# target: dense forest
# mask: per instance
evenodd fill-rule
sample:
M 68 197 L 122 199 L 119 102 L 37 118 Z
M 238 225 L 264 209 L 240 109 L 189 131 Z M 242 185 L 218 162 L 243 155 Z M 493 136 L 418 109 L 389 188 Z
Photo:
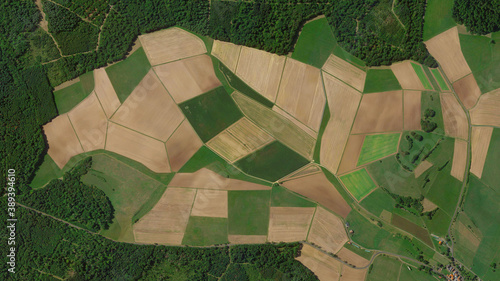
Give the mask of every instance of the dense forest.
M 500 30 L 500 0 L 455 0 L 453 8 L 453 18 L 460 24 L 464 24 L 471 33 L 483 35 Z
M 148 245 L 139 245 L 114 242 L 100 236 L 75 228 L 32 211 L 19 207 L 17 211 L 18 223 L 16 240 L 17 250 L 16 280 L 52 280 L 51 276 L 75 280 L 214 280 L 224 275 L 244 277 L 250 270 L 260 276 L 260 280 L 317 280 L 314 274 L 294 258 L 300 254 L 301 243 L 229 246 L 205 248 L 171 247 Z M 0 272 L 0 280 L 9 280 L 10 273 L 6 270 L 8 258 L 4 254 Z M 0 243 L 0 248 L 3 253 L 7 253 L 7 243 Z M 2 220 L 7 220 L 3 211 L 0 216 Z M 7 204 L 4 196 L 0 204 Z M 6 238 L 6 233 L 2 232 L 2 240 Z M 236 280 L 228 277 L 223 280 Z
M 96 232 L 102 229 L 108 229 L 114 217 L 114 210 L 110 200 L 103 191 L 96 187 L 87 185 L 81 182 L 80 178 L 88 172 L 92 164 L 92 158 L 88 157 L 77 164 L 69 171 L 65 173 L 62 180 L 55 179 L 48 183 L 45 187 L 27 192 L 19 197 L 18 201 L 27 206 L 64 220 L 92 231 Z

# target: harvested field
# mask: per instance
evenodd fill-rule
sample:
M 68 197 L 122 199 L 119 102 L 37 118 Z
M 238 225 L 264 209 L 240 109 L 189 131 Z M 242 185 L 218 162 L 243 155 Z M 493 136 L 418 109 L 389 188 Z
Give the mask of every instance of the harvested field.
M 167 173 L 171 172 L 166 151 L 165 144 L 159 141 L 146 136 L 121 126 L 111 122 L 109 123 L 105 150 L 117 153 L 134 160 L 144 165 L 154 172 L 159 173 Z
M 303 244 L 300 257 L 295 258 L 299 261 L 313 272 L 317 276 L 320 281 L 327 281 L 336 280 L 340 277 L 341 267 L 341 263 L 332 257 L 322 252 L 307 244 Z
M 290 121 L 295 125 L 301 129 L 315 139 L 317 138 L 317 134 L 316 131 L 315 131 L 291 115 L 276 105 L 272 107 L 272 110 L 276 112 Z
M 191 212 L 191 216 L 213 217 L 228 218 L 228 196 L 227 191 L 221 190 L 217 190 L 201 189 L 197 191 L 197 192 L 193 207 Z
M 342 197 L 333 184 L 331 184 L 323 173 L 317 173 L 315 174 L 306 176 L 284 182 L 283 186 L 295 192 L 311 199 L 321 204 L 325 207 L 345 218 L 351 210 L 351 208 Z
M 343 182 L 345 186 L 352 195 L 357 201 L 361 201 L 364 198 L 378 186 L 376 184 L 370 176 L 365 168 L 361 169 L 344 175 L 340 177 L 341 181 Z
M 467 76 L 453 83 L 453 87 L 456 93 L 463 104 L 467 109 L 471 109 L 476 103 L 481 95 L 481 91 L 472 73 Z
M 398 63 L 391 65 L 391 69 L 395 75 L 403 89 L 420 90 L 425 90 L 425 88 L 414 69 L 410 61 L 403 61 L 405 62 Z
M 427 48 L 433 57 L 438 61 L 448 78 L 453 82 L 472 72 L 465 59 L 461 50 L 460 42 L 457 27 L 452 28 L 447 30 L 425 42 Z
M 349 250 L 346 248 L 342 248 L 337 254 L 336 252 L 337 255 L 340 259 L 358 267 L 363 267 L 369 264 L 369 261 L 366 259 Z
M 425 160 L 419 164 L 414 170 L 415 178 L 421 177 L 419 176 L 421 175 L 431 167 L 433 166 L 433 164 L 426 160 Z
M 96 95 L 95 94 L 91 94 L 67 114 L 70 120 L 85 152 L 100 149 L 104 149 L 106 137 L 107 121 L 108 121 Z
M 271 187 L 234 179 L 230 179 L 222 176 L 212 171 L 205 168 L 203 168 L 193 173 L 177 173 L 172 180 L 169 185 L 173 187 L 183 187 L 205 189 L 235 190 L 270 190 Z
M 401 131 L 403 128 L 403 112 L 402 108 L 403 104 L 402 95 L 402 91 L 390 91 L 392 92 L 387 92 L 367 94 L 363 95 L 353 126 L 351 133 L 353 134 L 364 133 L 375 133 L 382 132 Z
M 491 92 L 482 95 L 479 99 L 478 103 L 474 108 L 470 110 L 471 120 L 472 125 L 488 125 L 493 126 L 500 127 L 500 110 L 499 112 L 500 104 L 500 88 Z
M 59 168 L 63 168 L 70 158 L 84 152 L 82 147 L 66 113 L 55 118 L 50 122 L 43 126 L 43 129 L 47 139 L 49 148 L 48 149 L 48 155 L 52 158 Z
M 147 135 L 165 142 L 183 120 L 184 116 L 181 111 L 165 89 L 153 71 L 151 70 L 134 90 L 120 108 L 116 112 L 111 120 L 119 124 Z
M 184 120 L 181 124 L 175 131 L 166 143 L 166 147 L 170 164 L 172 171 L 178 171 L 198 150 L 203 144 L 203 143 L 198 136 L 187 120 Z
M 152 66 L 197 55 L 202 54 L 207 52 L 206 47 L 203 41 L 195 35 L 181 29 L 175 27 L 139 36 L 140 41 Z
M 237 76 L 262 95 L 273 102 L 275 101 L 285 62 L 285 57 L 269 53 L 256 49 L 250 48 L 243 46 L 241 50 L 236 72 Z
M 358 90 L 358 91 L 363 92 L 366 76 L 366 72 L 363 70 L 342 59 L 338 57 L 333 54 L 331 54 L 325 64 L 323 65 L 322 70 L 334 76 L 340 80 L 344 82 Z
M 322 137 L 321 143 L 326 145 L 322 145 L 320 151 L 320 156 L 321 164 L 333 173 L 336 173 L 340 164 L 344 148 L 348 140 L 351 127 L 353 123 L 362 94 L 343 83 L 339 80 L 332 76 L 324 73 L 323 76 L 330 113 L 331 115 Z
M 288 58 L 285 65 L 277 97 L 276 104 L 278 106 L 304 124 L 318 132 L 321 121 L 326 100 L 321 77 L 321 71 L 314 67 L 292 59 Z
M 338 170 L 338 174 L 343 174 L 353 170 L 356 168 L 361 151 L 365 137 L 365 135 L 350 135 L 346 146 L 344 152 L 340 166 Z
M 429 212 L 434 210 L 439 207 L 431 201 L 426 198 L 424 198 L 422 202 L 423 208 L 423 212 Z
M 229 234 L 228 239 L 231 244 L 262 244 L 266 242 L 267 236 L 265 235 L 230 235 Z
M 228 131 L 224 131 L 219 134 L 208 142 L 207 141 L 207 146 L 209 147 L 226 159 L 228 161 L 232 163 L 238 159 L 243 157 L 251 153 L 250 149 L 248 148 L 242 143 L 232 135 L 227 132 Z
M 468 143 L 465 141 L 457 139 L 455 139 L 453 158 L 452 164 L 451 175 L 461 181 L 463 181 L 464 173 L 466 168 L 467 162 L 467 147 Z
M 104 68 L 96 69 L 95 68 L 94 73 L 95 89 L 94 89 L 107 117 L 110 118 L 116 110 L 121 104 L 111 82 Z
M 493 127 L 472 127 L 472 140 L 471 138 L 472 155 L 470 172 L 477 176 L 479 178 L 481 178 L 491 138 L 493 131 Z
M 321 172 L 321 168 L 315 164 L 310 164 L 302 168 L 298 171 L 290 175 L 281 180 L 284 181 L 289 181 L 289 180 L 312 174 L 319 173 Z
M 194 198 L 196 194 L 196 190 L 192 189 L 176 188 L 167 188 L 167 189 L 153 209 L 138 221 L 133 227 L 134 231 L 135 241 L 141 243 L 152 243 L 180 245 L 188 222 Z
M 207 54 L 185 59 L 157 66 L 154 67 L 154 70 L 165 87 L 174 100 L 178 104 L 207 92 L 221 85 L 221 83 L 216 76 L 214 70 L 211 59 Z
M 244 114 L 259 127 L 265 130 L 275 138 L 291 148 L 308 159 L 311 159 L 316 140 L 289 120 L 279 114 L 238 92 L 234 92 L 232 96 Z M 295 136 L 292 138 L 289 136 Z
M 421 130 L 421 91 L 404 91 L 403 97 L 404 103 L 404 130 Z
M 326 251 L 333 253 L 337 253 L 343 246 L 348 240 L 348 238 L 344 226 L 343 222 L 337 217 L 325 209 L 321 207 L 317 207 L 317 208 L 308 237 L 308 241 L 315 244 L 319 246 Z
M 302 241 L 306 240 L 309 229 L 315 210 L 315 208 L 287 207 L 270 207 L 270 214 L 268 238 L 267 240 L 271 242 L 287 242 Z
M 242 46 L 231 43 L 215 40 L 214 41 L 211 54 L 217 58 L 233 72 L 236 72 L 236 68 Z
M 462 222 L 458 222 L 458 232 L 459 232 L 461 237 L 462 237 L 470 243 L 466 243 L 471 245 L 469 246 L 474 254 L 477 250 L 481 241 L 476 236 L 472 231 L 467 228 Z
M 441 104 L 443 116 L 445 131 L 446 135 L 459 138 L 466 140 L 468 137 L 468 122 L 465 113 L 460 105 L 458 101 L 452 93 L 441 93 Z M 498 108 L 494 110 L 498 112 Z M 473 116 L 473 113 L 470 114 Z
M 364 281 L 368 270 L 366 269 L 363 270 L 359 269 L 354 269 L 345 265 L 343 265 L 342 269 L 342 273 L 340 279 L 340 281 Z

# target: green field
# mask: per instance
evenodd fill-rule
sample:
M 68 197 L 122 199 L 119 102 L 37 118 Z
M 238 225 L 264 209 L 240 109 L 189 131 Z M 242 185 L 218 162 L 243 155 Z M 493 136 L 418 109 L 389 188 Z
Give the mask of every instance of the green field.
M 500 87 L 500 40 L 493 41 L 489 38 L 484 36 L 477 36 L 460 34 L 460 43 L 463 54 L 475 78 L 482 93 L 486 93 L 491 91 Z
M 411 270 L 409 270 L 407 266 L 403 264 L 401 268 L 399 279 L 399 280 L 403 281 L 436 281 L 436 278 L 423 271 L 419 271 L 417 268 L 411 267 L 410 266 Z
M 433 220 L 428 220 L 427 216 L 423 217 L 425 223 L 428 229 L 430 234 L 434 234 L 438 236 L 443 237 L 447 234 L 448 228 L 449 225 L 451 221 L 451 217 L 442 210 L 438 209 L 432 219 Z
M 389 232 L 379 227 L 364 217 L 357 211 L 353 209 L 348 215 L 346 219 L 350 226 L 349 229 L 351 229 L 355 232 L 352 236 L 352 240 L 358 244 L 365 248 L 372 249 L 379 248 L 381 242 L 389 238 L 391 235 Z M 394 245 L 394 242 L 389 244 Z
M 54 91 L 54 98 L 58 112 L 59 114 L 63 114 L 68 112 L 88 96 L 91 92 L 86 92 L 82 85 L 82 82 L 78 82 L 59 90 Z
M 80 81 L 84 90 L 84 92 L 89 94 L 94 90 L 95 86 L 94 75 L 93 71 L 90 71 L 80 76 Z
M 236 104 L 222 86 L 182 103 L 179 106 L 195 130 L 203 141 L 205 142 L 213 138 L 219 133 L 240 119 L 243 115 Z
M 500 173 L 498 173 L 498 168 L 500 164 L 500 146 L 499 148 L 500 140 L 500 129 L 496 127 L 493 131 L 490 142 L 487 155 L 485 162 L 481 179 L 484 183 L 490 186 L 496 186 L 500 181 Z
M 455 208 L 457 205 L 462 185 L 462 182 L 450 175 L 452 162 L 450 162 L 443 168 L 443 172 L 438 174 L 438 175 L 432 184 L 429 188 L 427 194 L 424 196 L 426 197 L 437 205 L 450 216 L 454 214 Z
M 395 226 L 409 233 L 410 233 L 424 242 L 431 247 L 432 247 L 432 242 L 430 238 L 429 233 L 425 229 L 402 217 L 396 214 L 393 214 L 392 217 L 391 223 Z
M 425 89 L 429 90 L 433 90 L 433 88 L 423 69 L 421 65 L 411 62 L 411 64 L 413 68 L 423 85 Z
M 280 142 L 275 141 L 234 163 L 239 168 L 246 173 L 269 181 L 276 181 L 281 178 L 302 167 L 309 163 L 309 161 Z
M 121 103 L 123 103 L 145 76 L 151 68 L 151 66 L 143 48 L 141 47 L 134 52 L 126 59 L 118 63 L 112 65 L 106 68 L 106 71 L 119 99 Z
M 424 160 L 429 153 L 433 153 L 432 150 L 437 145 L 439 146 L 443 140 L 441 136 L 436 134 L 431 133 L 427 133 L 419 131 L 414 132 L 419 135 L 423 138 L 420 142 L 417 138 L 419 137 L 413 137 L 409 131 L 405 131 L 402 135 L 401 140 L 399 144 L 399 162 L 408 168 L 412 171 Z
M 99 154 L 92 157 L 92 167 L 89 173 L 82 177 L 82 182 L 95 186 L 104 191 L 111 201 L 115 210 L 115 218 L 109 229 L 101 232 L 101 234 L 115 240 L 127 242 L 134 242 L 134 238 L 132 230 L 132 224 L 154 207 L 166 189 L 165 185 L 151 178 L 127 165 L 113 158 L 103 154 Z
M 329 106 L 328 105 L 328 101 L 325 102 L 325 107 L 323 113 L 322 119 L 318 133 L 316 142 L 313 155 L 313 158 L 315 162 L 320 163 L 321 142 L 322 138 L 323 135 L 331 115 L 330 114 Z
M 275 186 L 272 188 L 271 199 L 271 206 L 274 207 L 316 207 L 315 203 L 297 194 L 296 194 L 281 186 Z
M 397 281 L 399 275 L 400 269 L 402 266 L 401 262 L 394 258 L 386 256 L 378 256 L 374 261 L 372 270 L 367 274 L 366 281 Z
M 371 93 L 398 90 L 402 89 L 402 88 L 394 74 L 391 69 L 368 69 L 364 87 L 364 93 Z
M 38 188 L 42 187 L 53 179 L 59 178 L 63 176 L 63 172 L 62 171 L 48 154 L 46 154 L 42 163 L 37 170 L 33 179 L 30 185 L 33 188 Z
M 427 91 L 423 91 L 421 95 L 421 117 L 424 118 L 425 111 L 428 109 L 433 109 L 436 115 L 429 120 L 436 123 L 437 127 L 432 133 L 438 134 L 445 135 L 443 118 L 442 115 L 442 111 L 439 93 Z
M 439 70 L 440 69 L 434 68 L 430 70 L 431 71 L 440 87 L 442 91 L 448 91 L 449 89 L 448 85 L 447 84 L 441 74 Z
M 370 176 L 365 168 L 358 170 L 353 172 L 342 176 L 340 178 L 346 187 L 350 192 L 358 201 L 367 195 L 374 189 L 377 187 Z
M 190 216 L 183 239 L 182 244 L 186 245 L 195 246 L 208 246 L 218 244 L 223 244 L 228 243 L 228 228 L 227 224 L 228 222 L 227 218 L 200 217 Z
M 454 0 L 428 0 L 426 9 L 425 14 L 424 29 L 423 40 L 425 41 L 457 25 L 452 17 L 452 9 Z
M 335 38 L 326 18 L 324 17 L 310 22 L 304 25 L 296 43 L 295 48 L 292 54 L 292 58 L 310 65 L 321 68 L 329 56 L 332 52 L 336 42 Z
M 388 134 L 368 135 L 365 137 L 358 161 L 357 166 L 360 166 L 378 159 L 383 158 L 389 155 L 397 152 L 398 148 L 398 144 L 400 135 L 398 132 L 394 134 Z
M 394 199 L 386 192 L 381 189 L 376 189 L 366 197 L 366 198 L 362 200 L 360 204 L 370 212 L 379 217 L 383 210 L 390 212 L 394 209 L 395 203 Z
M 228 191 L 228 233 L 235 235 L 267 235 L 268 230 L 270 207 L 270 191 L 266 190 L 262 191 Z

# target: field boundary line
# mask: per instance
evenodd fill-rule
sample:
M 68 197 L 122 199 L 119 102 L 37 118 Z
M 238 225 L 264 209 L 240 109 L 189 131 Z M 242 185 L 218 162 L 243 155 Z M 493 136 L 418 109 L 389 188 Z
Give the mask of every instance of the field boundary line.
M 295 177 L 292 177 L 288 179 L 284 179 L 287 177 L 291 175 L 292 173 L 280 179 L 279 181 L 286 182 L 302 178 L 320 173 L 321 173 L 321 168 L 317 167 L 320 169 L 318 171 L 310 173 L 304 175 L 300 175 Z M 299 172 L 302 170 L 306 170 L 304 169 L 312 164 L 313 165 L 314 165 L 317 163 L 310 163 L 302 167 L 295 171 L 295 173 Z
M 317 210 L 318 206 L 319 208 L 319 203 L 316 203 L 316 208 L 314 208 L 314 212 L 310 222 L 309 225 L 308 232 L 307 230 L 306 239 L 304 240 L 308 241 L 309 236 L 312 226 Z M 289 190 L 288 188 L 287 190 Z
M 293 116 L 287 111 L 281 107 L 276 104 L 275 103 L 273 107 L 276 107 L 280 109 L 284 112 L 289 116 L 295 120 L 309 129 L 316 133 L 316 137 L 313 138 L 316 140 L 317 140 L 317 134 L 316 130 L 312 129 L 309 125 L 305 124 L 304 123 Z M 283 116 L 283 117 L 287 118 L 284 116 Z M 304 129 L 303 131 L 305 131 Z
M 364 93 L 359 91 L 359 90 L 355 88 L 349 84 L 345 82 L 339 78 L 332 74 L 331 74 L 328 72 L 322 69 L 320 69 L 321 72 L 325 72 L 324 73 L 333 77 L 337 80 L 344 84 L 360 93 L 362 94 L 360 95 L 364 95 Z M 365 78 L 365 84 L 366 82 L 366 76 Z M 325 90 L 325 96 L 326 94 L 326 88 Z M 365 73 L 367 73 L 366 70 Z M 377 93 L 379 92 L 374 92 Z
M 311 162 L 309 162 L 309 163 L 303 166 L 302 166 L 286 175 L 276 181 L 279 182 L 284 179 L 295 173 L 296 173 L 304 169 L 311 164 L 313 163 Z M 297 177 L 295 178 L 299 178 L 304 177 L 309 175 L 311 174 L 305 174 L 307 175 Z M 292 180 L 291 178 L 290 180 Z
M 189 223 L 190 217 L 191 219 L 192 210 L 194 206 L 194 202 L 195 203 L 198 190 L 199 189 L 193 188 L 187 188 L 188 189 L 194 189 L 195 191 L 195 193 L 193 197 L 193 201 L 191 205 L 191 207 L 189 211 L 188 222 L 187 220 L 186 227 L 184 229 L 183 233 L 183 237 L 180 244 L 182 245 L 186 245 L 182 243 L 184 239 L 186 232 L 187 227 Z M 183 188 L 183 189 L 187 189 L 185 188 Z
M 243 49 L 243 45 L 238 45 L 234 44 L 237 46 L 240 46 L 240 49 L 238 53 L 238 57 L 236 62 L 235 69 L 233 74 L 238 77 L 239 77 L 236 73 L 238 68 L 241 55 L 242 49 Z M 222 62 L 219 58 L 219 62 L 222 63 Z M 230 71 L 229 67 L 225 66 L 229 69 Z M 248 83 L 247 86 L 249 86 Z M 224 73 L 223 75 L 225 76 Z M 215 55 L 214 56 L 215 58 Z
M 165 145 L 168 141 L 174 134 L 179 128 L 182 124 L 184 122 L 187 120 L 189 123 L 189 119 L 188 121 L 187 119 L 184 115 L 184 118 L 179 124 L 173 131 L 171 135 L 169 136 L 165 142 Z M 188 124 L 192 127 L 190 123 Z
M 276 103 L 279 93 L 279 89 L 280 91 L 283 76 L 285 68 L 287 63 L 288 58 L 289 57 L 285 56 L 285 60 L 283 66 L 283 68 L 281 72 L 280 78 L 277 89 L 274 101 L 272 101 L 275 106 L 276 104 Z
M 157 139 L 144 133 L 138 131 L 130 128 L 121 124 L 118 123 L 112 120 L 109 120 L 108 123 L 112 123 L 116 125 L 120 126 L 127 129 L 140 134 L 149 138 L 159 141 L 163 143 L 165 143 L 165 142 L 159 139 Z
M 106 123 L 106 130 L 104 144 L 104 148 L 102 149 L 106 150 L 107 141 L 108 133 L 109 123 L 109 119 Z
M 66 113 L 65 113 L 75 134 L 81 147 L 83 152 L 85 152 L 85 148 L 84 150 L 82 143 L 81 145 L 81 141 L 76 131 L 68 114 Z
M 166 144 L 166 142 L 162 144 L 164 144 L 165 151 L 167 156 L 167 162 L 170 172 L 173 172 L 172 169 L 170 162 L 170 160 Z
M 200 54 L 190 56 L 179 59 L 173 60 L 168 62 L 162 63 L 155 65 L 151 65 L 151 69 L 154 69 L 156 67 L 172 63 L 196 57 L 205 55 L 210 56 L 207 49 L 207 52 Z M 153 33 L 154 32 L 152 32 L 145 34 L 145 35 Z M 203 43 L 204 45 L 206 44 L 204 43 Z M 166 29 L 161 29 L 164 30 Z M 148 60 L 149 62 L 149 59 Z

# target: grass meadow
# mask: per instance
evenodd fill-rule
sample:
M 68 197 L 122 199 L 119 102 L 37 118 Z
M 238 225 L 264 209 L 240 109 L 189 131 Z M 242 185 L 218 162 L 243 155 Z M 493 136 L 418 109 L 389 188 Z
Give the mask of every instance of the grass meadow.
M 342 176 L 340 178 L 346 187 L 355 198 L 359 201 L 367 195 L 374 189 L 377 187 L 375 183 L 372 179 L 365 168 L 353 172 Z
M 425 89 L 429 90 L 433 90 L 433 88 L 421 65 L 417 64 L 412 62 L 411 64 L 413 68 L 423 85 Z
M 323 17 L 312 21 L 304 25 L 296 43 L 295 48 L 292 54 L 292 58 L 302 62 L 316 67 L 321 68 L 332 52 L 334 47 L 337 43 L 335 38 L 326 18 Z
M 189 219 L 183 239 L 182 244 L 186 245 L 195 246 L 208 246 L 218 244 L 223 244 L 228 243 L 228 218 L 201 217 L 191 216 Z
M 398 144 L 400 135 L 398 132 L 394 134 L 388 134 L 368 135 L 365 137 L 358 161 L 357 166 L 360 166 L 373 161 L 380 159 L 397 152 L 398 148 Z
M 59 90 L 53 92 L 54 98 L 58 112 L 59 114 L 63 114 L 68 112 L 87 97 L 91 93 L 85 91 L 83 87 L 81 81 L 78 82 Z
M 270 206 L 270 191 L 266 190 L 262 191 L 228 191 L 228 233 L 234 235 L 267 235 L 269 222 Z
M 272 188 L 271 199 L 271 206 L 274 207 L 316 207 L 315 203 L 301 196 L 296 194 L 281 186 L 275 186 Z
M 457 25 L 452 17 L 452 9 L 454 0 L 428 0 L 425 15 L 424 27 L 423 38 L 424 41 L 428 40 L 437 35 Z
M 364 87 L 364 93 L 372 93 L 397 90 L 403 89 L 402 88 L 394 74 L 391 69 L 368 69 L 366 79 Z

